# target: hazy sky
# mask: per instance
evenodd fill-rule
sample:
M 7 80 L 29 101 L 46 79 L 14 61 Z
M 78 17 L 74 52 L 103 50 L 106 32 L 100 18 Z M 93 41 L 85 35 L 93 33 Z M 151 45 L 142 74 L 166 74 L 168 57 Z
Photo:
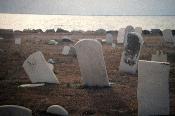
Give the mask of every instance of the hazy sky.
M 83 15 L 175 15 L 175 0 L 0 0 L 0 13 L 15 13 L 19 14 L 20 13 L 24 13 L 29 14 L 27 13 L 42 14 L 62 14 Z

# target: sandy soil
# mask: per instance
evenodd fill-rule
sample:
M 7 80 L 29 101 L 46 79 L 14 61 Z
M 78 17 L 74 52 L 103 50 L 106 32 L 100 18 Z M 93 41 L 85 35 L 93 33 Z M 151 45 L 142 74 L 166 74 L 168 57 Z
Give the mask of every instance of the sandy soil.
M 41 34 L 16 34 L 15 37 L 22 37 L 22 42 L 21 46 L 15 45 L 13 39 L 0 40 L 0 49 L 3 49 L 4 51 L 0 53 L 0 105 L 9 104 L 14 104 L 24 106 L 32 110 L 34 116 L 50 116 L 45 113 L 48 106 L 55 104 L 61 105 L 68 111 L 71 116 L 105 116 L 128 115 L 137 115 L 137 75 L 121 74 L 118 71 L 121 55 L 123 49 L 122 45 L 116 45 L 118 46 L 115 50 L 109 45 L 103 43 L 103 52 L 110 82 L 115 83 L 109 88 L 87 88 L 83 87 L 80 77 L 80 70 L 78 64 L 77 58 L 72 56 L 65 56 L 61 54 L 62 50 L 65 45 L 75 44 L 79 39 L 88 38 L 93 38 L 104 39 L 105 37 L 104 35 L 100 35 L 78 34 L 48 34 L 45 33 Z M 23 62 L 29 55 L 38 50 L 42 51 L 47 61 L 50 57 L 56 61 L 54 72 L 61 83 L 59 85 L 51 84 L 45 84 L 47 85 L 42 87 L 28 88 L 20 88 L 18 87 L 20 84 L 31 83 L 22 66 Z M 144 36 L 145 43 L 141 51 L 140 59 L 145 60 L 151 60 L 151 54 L 155 53 L 157 49 L 158 50 L 162 50 L 166 53 L 168 53 L 168 59 L 171 63 L 170 82 L 170 104 L 171 114 L 175 114 L 175 57 L 175 52 L 174 48 L 161 46 L 161 36 Z M 64 43 L 57 45 L 47 45 L 47 41 L 51 39 L 60 39 L 65 35 L 69 36 L 73 39 L 74 43 Z

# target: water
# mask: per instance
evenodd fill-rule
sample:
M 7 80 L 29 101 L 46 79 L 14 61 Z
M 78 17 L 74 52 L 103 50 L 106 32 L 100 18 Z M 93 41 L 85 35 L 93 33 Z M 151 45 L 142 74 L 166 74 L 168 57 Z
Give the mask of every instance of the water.
M 0 14 L 0 28 L 15 29 L 15 30 L 32 29 L 36 29 L 40 28 L 40 29 L 44 30 L 52 28 L 56 29 L 57 28 L 62 28 L 70 31 L 73 30 L 85 30 L 83 31 L 92 30 L 96 30 L 102 28 L 102 29 L 111 30 L 117 30 L 120 28 L 125 27 L 128 25 L 132 25 L 135 27 L 139 26 L 143 28 L 143 29 L 147 29 L 149 30 L 154 28 L 158 28 L 162 30 L 167 28 L 171 29 L 175 29 L 175 16 L 82 16 L 62 15 L 42 15 L 22 14 Z

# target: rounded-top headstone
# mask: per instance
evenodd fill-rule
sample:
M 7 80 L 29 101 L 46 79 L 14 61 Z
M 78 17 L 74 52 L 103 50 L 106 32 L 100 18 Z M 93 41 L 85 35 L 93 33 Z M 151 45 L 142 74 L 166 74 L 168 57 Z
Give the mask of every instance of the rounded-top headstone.
M 130 25 L 125 28 L 124 43 L 125 43 L 125 42 L 127 38 L 128 33 L 133 32 L 135 31 L 133 27 Z
M 29 109 L 22 106 L 14 105 L 4 105 L 0 106 L 0 116 L 32 116 L 32 110 Z
M 68 111 L 66 109 L 59 105 L 51 105 L 53 106 L 49 106 L 47 109 L 47 113 L 58 115 L 64 116 L 68 116 Z

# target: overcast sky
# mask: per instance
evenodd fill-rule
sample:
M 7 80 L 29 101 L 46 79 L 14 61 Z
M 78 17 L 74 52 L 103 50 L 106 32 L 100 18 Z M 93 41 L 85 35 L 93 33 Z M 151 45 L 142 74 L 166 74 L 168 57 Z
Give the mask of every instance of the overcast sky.
M 175 15 L 175 0 L 0 0 L 0 13 L 15 13 L 20 14 L 18 13 L 33 14 L 52 14 L 79 15 Z

